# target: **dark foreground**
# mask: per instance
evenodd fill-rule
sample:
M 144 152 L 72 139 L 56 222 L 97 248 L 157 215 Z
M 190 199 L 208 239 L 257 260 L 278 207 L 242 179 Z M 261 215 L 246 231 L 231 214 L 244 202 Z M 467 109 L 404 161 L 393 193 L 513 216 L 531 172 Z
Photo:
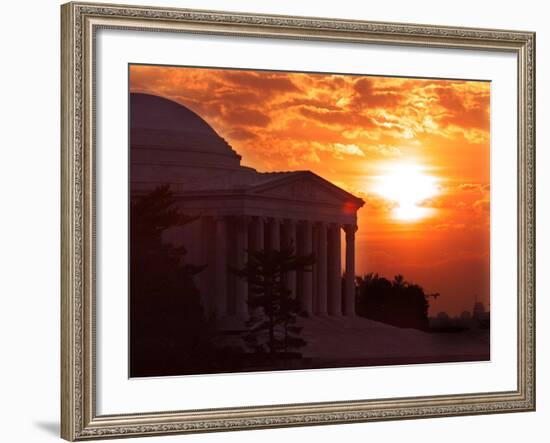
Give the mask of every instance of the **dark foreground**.
M 362 318 L 341 318 L 317 317 L 301 320 L 303 327 L 303 336 L 308 345 L 300 350 L 301 354 L 289 353 L 272 356 L 268 354 L 254 354 L 243 352 L 238 345 L 239 341 L 237 337 L 228 336 L 223 339 L 225 344 L 219 346 L 215 352 L 205 352 L 201 358 L 187 359 L 184 352 L 167 353 L 149 352 L 145 349 L 138 349 L 137 355 L 131 356 L 131 377 L 169 376 L 263 371 L 317 369 L 422 364 L 490 361 L 490 331 L 477 329 L 451 333 L 431 333 L 410 329 L 402 329 Z

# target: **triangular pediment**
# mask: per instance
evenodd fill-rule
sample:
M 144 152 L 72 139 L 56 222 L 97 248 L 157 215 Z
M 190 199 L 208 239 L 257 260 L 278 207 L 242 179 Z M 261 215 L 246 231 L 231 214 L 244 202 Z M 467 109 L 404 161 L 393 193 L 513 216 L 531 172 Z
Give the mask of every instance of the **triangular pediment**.
M 359 207 L 363 205 L 363 201 L 339 187 L 313 173 L 308 171 L 287 174 L 254 187 L 249 191 L 267 197 L 297 201 L 316 203 L 334 204 L 338 205 L 347 203 Z

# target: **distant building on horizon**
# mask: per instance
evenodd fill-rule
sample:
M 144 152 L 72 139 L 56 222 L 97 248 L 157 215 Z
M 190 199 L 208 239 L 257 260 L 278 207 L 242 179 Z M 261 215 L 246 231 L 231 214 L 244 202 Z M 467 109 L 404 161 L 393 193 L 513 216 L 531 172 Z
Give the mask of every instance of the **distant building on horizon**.
M 484 304 L 481 302 L 475 301 L 471 312 L 466 310 L 462 312 L 459 316 L 454 317 L 450 317 L 447 312 L 441 311 L 434 317 L 430 317 L 430 326 L 436 328 L 464 328 L 471 329 L 475 328 L 486 329 L 490 326 L 490 312 L 486 310 Z

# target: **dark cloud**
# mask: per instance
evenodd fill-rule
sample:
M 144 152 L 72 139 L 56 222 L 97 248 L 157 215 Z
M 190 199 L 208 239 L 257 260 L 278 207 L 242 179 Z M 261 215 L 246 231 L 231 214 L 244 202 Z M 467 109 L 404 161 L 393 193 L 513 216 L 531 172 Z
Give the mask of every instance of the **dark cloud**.
M 240 141 L 244 141 L 253 140 L 258 138 L 257 134 L 251 131 L 247 130 L 243 128 L 237 128 L 229 132 L 227 136 L 232 140 Z
M 451 86 L 447 85 L 444 87 L 438 87 L 433 89 L 437 96 L 438 102 L 446 111 L 441 117 L 439 121 L 446 125 L 456 125 L 467 128 L 473 128 L 488 131 L 490 125 L 488 96 L 479 94 L 467 94 L 459 91 Z
M 343 127 L 350 127 L 359 125 L 363 128 L 374 127 L 375 124 L 372 118 L 367 115 L 340 110 L 315 109 L 302 107 L 298 110 L 302 115 L 310 119 L 324 124 L 335 125 L 339 125 Z
M 300 90 L 290 78 L 287 74 L 272 74 L 265 72 L 230 71 L 223 71 L 222 78 L 226 80 L 233 85 L 238 87 L 254 89 L 264 94 L 270 94 L 285 92 L 300 92 Z
M 342 110 L 340 107 L 325 100 L 300 96 L 292 96 L 287 99 L 274 106 L 280 109 L 287 109 L 292 107 L 303 108 L 315 108 L 320 110 L 331 111 L 337 111 Z
M 399 104 L 402 100 L 404 95 L 402 90 L 398 92 L 390 88 L 378 89 L 374 86 L 375 82 L 373 78 L 366 77 L 357 79 L 354 83 L 353 86 L 355 93 L 352 100 L 351 105 L 354 108 L 368 108 L 389 107 L 393 107 Z
M 272 119 L 266 114 L 256 109 L 250 109 L 231 106 L 224 108 L 223 117 L 224 121 L 231 124 L 236 125 L 260 127 L 264 127 L 268 126 Z

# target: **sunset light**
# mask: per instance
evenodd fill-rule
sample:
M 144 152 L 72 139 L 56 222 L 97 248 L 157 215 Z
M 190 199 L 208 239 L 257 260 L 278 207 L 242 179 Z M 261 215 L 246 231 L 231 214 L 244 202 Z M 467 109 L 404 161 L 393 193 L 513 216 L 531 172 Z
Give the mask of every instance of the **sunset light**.
M 423 171 L 426 169 L 414 163 L 398 163 L 385 168 L 385 172 L 381 175 L 376 177 L 376 184 L 373 191 L 386 199 L 395 204 L 391 212 L 392 217 L 398 220 L 409 222 L 421 219 L 433 214 L 434 210 L 423 205 L 426 199 L 436 196 L 439 191 L 438 179 L 435 177 Z
M 471 307 L 474 294 L 481 294 L 480 299 L 489 295 L 490 234 L 490 82 L 461 80 L 384 77 L 379 76 L 132 65 L 130 71 L 130 89 L 132 93 L 151 94 L 177 102 L 198 115 L 222 137 L 241 158 L 241 164 L 261 172 L 308 171 L 366 202 L 357 212 L 356 254 L 356 273 L 361 276 L 373 272 L 390 278 L 398 274 L 420 284 L 428 291 L 444 294 L 436 300 L 430 300 L 430 308 L 435 313 L 441 310 L 457 315 Z M 314 194 L 306 189 L 296 189 L 297 193 Z M 343 208 L 353 213 L 355 207 Z

